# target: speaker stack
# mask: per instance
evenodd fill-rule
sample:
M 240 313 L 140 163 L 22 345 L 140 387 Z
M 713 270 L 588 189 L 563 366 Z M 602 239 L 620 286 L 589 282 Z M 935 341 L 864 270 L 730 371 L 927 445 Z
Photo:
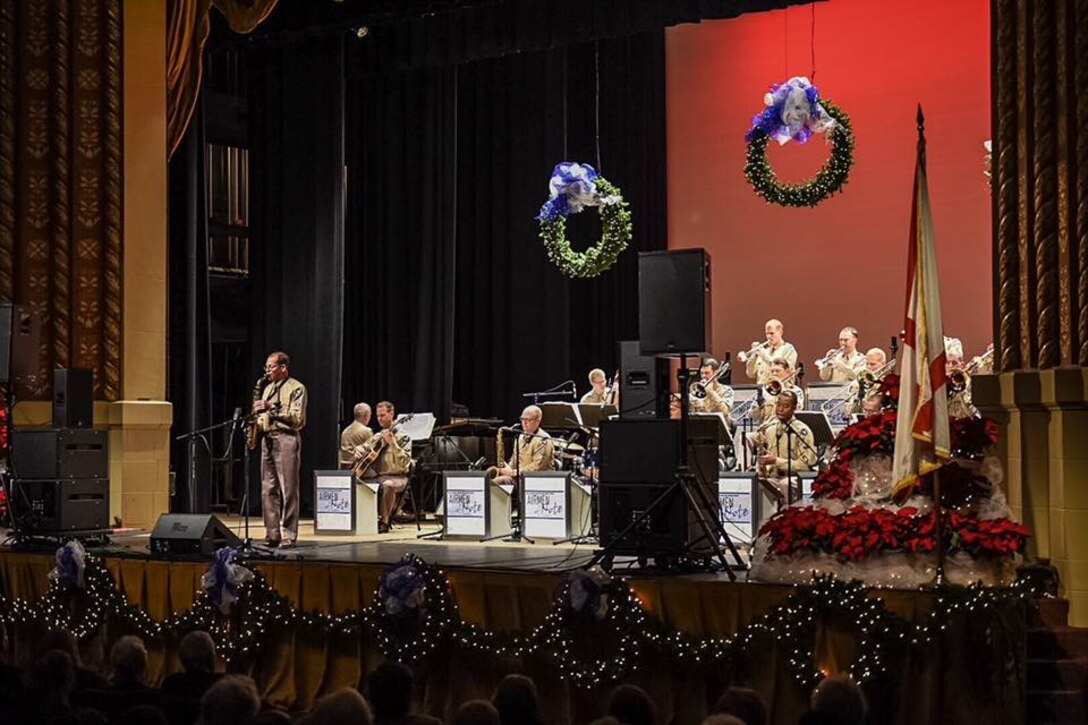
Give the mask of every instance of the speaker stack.
M 10 502 L 11 519 L 17 532 L 27 534 L 46 534 L 102 531 L 109 527 L 108 431 L 91 429 L 93 409 L 93 377 L 90 370 L 56 370 L 54 374 L 53 429 L 13 429 L 11 435 L 11 459 L 13 475 Z

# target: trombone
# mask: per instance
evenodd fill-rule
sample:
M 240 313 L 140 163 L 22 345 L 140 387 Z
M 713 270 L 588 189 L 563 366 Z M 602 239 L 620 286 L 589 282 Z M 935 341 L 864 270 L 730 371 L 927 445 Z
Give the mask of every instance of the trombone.
M 706 388 L 713 382 L 717 382 L 721 376 L 730 370 L 732 364 L 728 361 L 723 361 L 709 378 L 696 380 L 690 387 L 690 397 L 701 401 L 707 397 Z
M 762 343 L 754 344 L 750 350 L 738 352 L 737 356 L 740 361 L 746 363 L 749 357 L 755 354 L 760 350 L 769 346 L 770 343 L 767 340 Z
M 796 370 L 781 380 L 773 380 L 766 384 L 764 388 L 765 391 L 768 396 L 775 397 L 781 393 L 787 383 L 797 376 L 797 372 Z

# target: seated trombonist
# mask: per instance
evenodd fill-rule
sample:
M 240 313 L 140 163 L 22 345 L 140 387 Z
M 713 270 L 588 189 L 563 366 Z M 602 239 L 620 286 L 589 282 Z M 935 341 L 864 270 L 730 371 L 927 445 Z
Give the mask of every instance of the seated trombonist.
M 760 410 L 760 422 L 766 422 L 774 420 L 778 395 L 782 392 L 788 391 L 793 393 L 796 399 L 796 406 L 799 410 L 804 408 L 804 393 L 794 382 L 797 373 L 791 370 L 789 362 L 782 358 L 777 358 L 772 362 L 770 370 L 771 378 L 765 386 L 763 404 Z
M 497 485 L 512 485 L 516 501 L 518 487 L 517 477 L 520 473 L 552 470 L 554 461 L 554 447 L 549 434 L 540 427 L 542 411 L 538 406 L 530 405 L 523 410 L 520 417 L 521 431 L 517 432 L 516 449 L 507 461 L 500 461 L 493 478 L 493 483 Z
M 412 441 L 411 437 L 395 428 L 395 408 L 390 401 L 382 401 L 377 404 L 377 417 L 381 431 L 356 450 L 360 460 L 356 465 L 357 474 L 367 458 L 373 456 L 374 460 L 361 475 L 362 480 L 380 484 L 379 503 L 379 533 L 385 533 L 390 530 L 392 518 L 408 485 L 411 462 Z
M 794 417 L 798 402 L 795 394 L 789 390 L 785 390 L 777 396 L 775 403 L 775 419 L 762 425 L 758 431 L 757 475 L 765 489 L 771 492 L 780 507 L 788 500 L 799 501 L 801 493 L 800 480 L 795 474 L 813 469 L 817 461 L 817 456 L 813 433 L 808 426 Z
M 606 377 L 604 370 L 595 367 L 588 375 L 591 390 L 584 394 L 579 401 L 582 404 L 618 405 L 618 373 L 610 382 Z
M 838 349 L 829 350 L 826 356 L 815 363 L 819 371 L 819 376 L 822 381 L 829 382 L 845 382 L 856 379 L 859 372 L 865 368 L 866 356 L 857 350 L 858 336 L 857 328 L 845 327 L 840 331 L 839 340 L 840 345 Z
M 748 377 L 754 379 L 758 385 L 765 385 L 771 381 L 771 367 L 775 359 L 784 359 L 791 369 L 796 366 L 798 354 L 793 345 L 783 339 L 784 327 L 782 322 L 776 319 L 766 321 L 765 328 L 765 342 L 753 342 L 750 350 L 739 352 L 737 356 L 739 360 L 745 364 L 745 370 Z
M 707 358 L 700 366 L 699 379 L 690 386 L 690 411 L 698 413 L 722 413 L 728 418 L 733 407 L 734 401 L 734 392 L 731 387 L 720 382 L 719 376 L 725 372 L 725 368 L 712 358 Z

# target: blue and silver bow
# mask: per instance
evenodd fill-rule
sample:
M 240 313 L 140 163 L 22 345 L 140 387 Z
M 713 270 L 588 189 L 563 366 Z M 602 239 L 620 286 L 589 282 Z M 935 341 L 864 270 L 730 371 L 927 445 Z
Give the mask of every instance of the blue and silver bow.
M 56 581 L 62 588 L 68 589 L 74 587 L 83 588 L 85 580 L 84 575 L 86 564 L 86 552 L 80 541 L 72 540 L 58 549 L 55 556 L 55 566 L 48 576 L 50 580 Z
M 384 573 L 379 584 L 378 597 L 387 614 L 393 616 L 413 614 L 423 607 L 425 600 L 425 582 L 421 572 L 409 562 L 402 562 L 388 568 Z
M 764 98 L 765 109 L 752 118 L 752 127 L 746 135 L 746 141 L 751 141 L 757 131 L 761 130 L 782 145 L 793 139 L 803 144 L 815 133 L 824 133 L 836 123 L 820 104 L 818 89 L 805 77 L 793 77 L 784 83 L 772 85 Z
M 253 579 L 254 573 L 243 565 L 235 561 L 237 554 L 237 549 L 230 547 L 223 547 L 216 551 L 212 562 L 202 577 L 202 588 L 221 611 L 226 615 L 238 597 L 238 591 L 244 584 Z
M 605 617 L 608 611 L 609 601 L 608 591 L 613 579 L 601 568 L 595 566 L 585 570 L 576 570 L 567 574 L 567 599 L 566 604 L 572 611 L 601 620 Z
M 550 198 L 542 207 L 537 219 L 543 221 L 580 212 L 587 206 L 596 206 L 599 202 L 594 181 L 599 175 L 591 165 L 572 162 L 564 162 L 555 166 L 549 184 Z

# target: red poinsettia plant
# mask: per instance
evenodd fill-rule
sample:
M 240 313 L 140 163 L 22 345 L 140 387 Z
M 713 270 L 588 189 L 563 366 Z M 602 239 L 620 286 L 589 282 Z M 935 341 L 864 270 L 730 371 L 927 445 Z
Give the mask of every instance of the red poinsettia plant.
M 917 507 L 887 508 L 869 508 L 859 505 L 837 514 L 815 506 L 788 508 L 761 527 L 760 535 L 768 538 L 771 554 L 782 556 L 804 551 L 832 554 L 841 560 L 858 562 L 878 553 L 898 551 L 916 553 L 932 552 L 935 548 L 936 519 L 932 511 L 920 515 Z M 944 514 L 944 535 L 947 551 L 962 550 L 975 557 L 1012 555 L 1023 552 L 1030 533 L 1026 527 L 1007 518 L 981 519 L 973 512 L 952 510 Z

